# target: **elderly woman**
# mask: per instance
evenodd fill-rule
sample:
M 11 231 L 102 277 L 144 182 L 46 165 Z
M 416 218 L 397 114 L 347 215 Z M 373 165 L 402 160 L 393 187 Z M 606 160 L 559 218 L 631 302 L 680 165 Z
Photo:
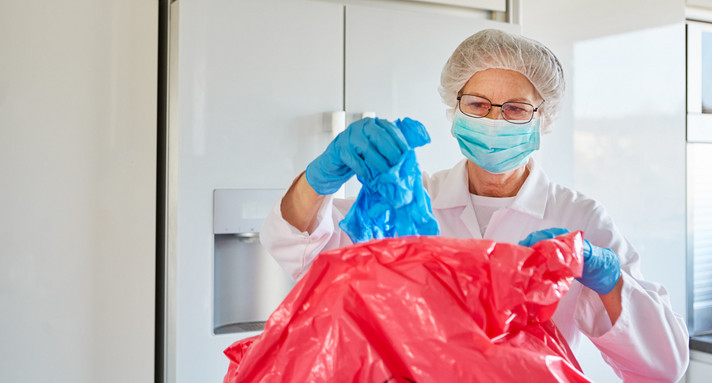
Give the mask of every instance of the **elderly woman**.
M 560 104 L 564 88 L 562 68 L 553 53 L 538 42 L 496 30 L 484 30 L 463 41 L 447 62 L 442 72 L 440 92 L 453 122 L 452 132 L 466 158 L 451 169 L 423 176 L 423 183 L 432 200 L 432 209 L 443 236 L 459 238 L 482 238 L 526 245 L 570 231 L 581 230 L 584 234 L 584 271 L 560 302 L 553 319 L 575 353 L 582 334 L 594 343 L 617 374 L 626 381 L 676 382 L 684 374 L 688 361 L 688 333 L 683 319 L 672 311 L 666 290 L 658 284 L 643 280 L 639 268 L 639 255 L 619 231 L 600 203 L 551 181 L 530 155 L 539 148 L 540 132 L 547 132 Z M 359 124 L 354 124 L 332 142 L 323 154 L 316 158 L 294 182 L 281 201 L 269 215 L 262 229 L 262 244 L 295 279 L 303 275 L 319 252 L 351 244 L 350 238 L 337 227 L 353 202 L 333 198 L 332 194 L 354 174 L 383 172 L 398 161 L 407 146 L 395 126 L 383 120 L 364 120 Z

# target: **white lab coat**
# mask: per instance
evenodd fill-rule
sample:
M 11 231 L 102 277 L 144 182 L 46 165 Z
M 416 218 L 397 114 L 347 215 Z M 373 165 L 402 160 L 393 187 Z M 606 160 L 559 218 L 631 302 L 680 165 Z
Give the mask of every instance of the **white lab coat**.
M 516 244 L 533 231 L 554 227 L 566 228 L 571 231 L 582 230 L 586 239 L 596 246 L 612 249 L 620 258 L 623 282 L 622 297 L 623 311 L 613 327 L 597 293 L 575 281 L 561 300 L 552 319 L 576 354 L 581 335 L 587 336 L 600 350 L 605 360 L 625 382 L 677 382 L 684 373 L 689 362 L 688 332 L 683 318 L 672 311 L 667 292 L 661 285 L 643 280 L 639 267 L 639 255 L 621 234 L 601 204 L 574 191 L 551 182 L 533 159 L 528 164 L 530 173 L 510 207 L 498 210 L 492 216 L 483 238 Z M 282 218 L 278 202 L 266 219 L 261 230 L 261 240 L 266 249 L 294 279 L 299 279 L 308 269 L 310 264 L 320 252 L 352 244 L 349 237 L 337 227 L 354 201 L 328 198 L 319 210 L 316 227 L 312 234 L 300 232 Z M 439 224 L 442 236 L 461 238 L 482 238 L 470 196 L 466 159 L 451 169 L 439 172 L 430 177 L 424 173 L 423 182 L 431 198 L 433 213 Z

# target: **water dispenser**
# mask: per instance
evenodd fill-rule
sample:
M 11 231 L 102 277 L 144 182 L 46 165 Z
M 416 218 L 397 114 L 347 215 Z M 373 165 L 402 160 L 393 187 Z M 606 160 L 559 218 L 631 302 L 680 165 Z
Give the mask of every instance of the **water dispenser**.
M 214 194 L 214 220 L 213 224 L 214 242 L 214 313 L 213 333 L 218 334 L 262 330 L 269 315 L 274 311 L 291 289 L 295 283 L 259 243 L 259 229 L 264 219 L 284 191 L 280 189 L 215 189 Z

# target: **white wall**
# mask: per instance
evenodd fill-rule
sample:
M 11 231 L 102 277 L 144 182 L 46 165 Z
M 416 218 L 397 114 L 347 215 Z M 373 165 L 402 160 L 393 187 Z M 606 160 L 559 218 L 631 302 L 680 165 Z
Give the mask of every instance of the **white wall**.
M 674 311 L 686 315 L 685 242 L 685 65 L 684 2 L 637 0 L 626 1 L 608 0 L 569 1 L 565 0 L 524 0 L 522 34 L 543 42 L 555 52 L 564 66 L 567 84 L 564 112 L 551 135 L 545 137 L 540 157 L 552 179 L 579 190 L 603 203 L 621 230 L 641 255 L 641 270 L 646 279 L 662 283 L 668 290 Z M 612 382 L 619 381 L 601 359 L 598 350 L 585 343 L 578 357 L 586 374 L 595 381 Z
M 134 0 L 42 2 L 19 0 L 0 1 L 0 308 L 0 382 L 148 382 L 153 380 L 155 249 L 155 221 L 157 2 Z

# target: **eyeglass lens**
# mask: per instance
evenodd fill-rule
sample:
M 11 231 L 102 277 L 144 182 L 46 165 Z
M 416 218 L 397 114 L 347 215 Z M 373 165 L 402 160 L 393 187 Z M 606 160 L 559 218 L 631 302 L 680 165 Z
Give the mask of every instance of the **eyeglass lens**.
M 526 123 L 532 119 L 534 111 L 534 107 L 530 104 L 518 102 L 504 102 L 501 107 L 501 113 L 505 120 L 517 123 Z M 462 95 L 459 102 L 461 111 L 465 114 L 474 117 L 484 117 L 490 112 L 492 105 L 490 101 L 482 97 L 471 95 Z

